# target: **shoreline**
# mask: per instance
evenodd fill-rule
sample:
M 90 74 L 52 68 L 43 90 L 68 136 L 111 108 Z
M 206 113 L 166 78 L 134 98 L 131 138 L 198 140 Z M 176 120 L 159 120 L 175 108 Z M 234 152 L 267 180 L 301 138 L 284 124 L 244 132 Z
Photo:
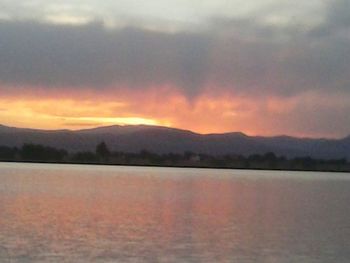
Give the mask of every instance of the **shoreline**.
M 303 172 L 313 172 L 318 173 L 316 172 L 329 173 L 350 173 L 350 171 L 344 170 L 335 170 L 329 169 L 331 170 L 301 169 L 286 169 L 270 168 L 268 169 L 256 167 L 258 168 L 250 167 L 252 168 L 240 167 L 233 167 L 211 166 L 206 166 L 184 165 L 168 165 L 146 164 L 134 164 L 112 163 L 97 163 L 89 162 L 91 163 L 77 162 L 64 162 L 42 161 L 33 161 L 11 160 L 0 160 L 0 163 L 5 163 L 42 164 L 53 164 L 72 165 L 76 165 L 99 166 L 118 166 L 137 167 L 172 168 L 187 169 L 185 168 L 202 169 L 208 169 L 231 170 L 245 170 L 270 171 Z

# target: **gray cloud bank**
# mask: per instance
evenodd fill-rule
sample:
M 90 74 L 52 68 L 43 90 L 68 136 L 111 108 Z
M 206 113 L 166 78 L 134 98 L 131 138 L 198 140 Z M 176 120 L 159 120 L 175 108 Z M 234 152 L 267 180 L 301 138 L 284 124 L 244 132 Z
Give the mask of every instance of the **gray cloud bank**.
M 223 90 L 238 94 L 249 95 L 260 94 L 284 96 L 290 96 L 309 90 L 324 92 L 350 92 L 350 8 L 347 0 L 338 0 L 329 5 L 323 21 L 318 25 L 310 28 L 302 25 L 295 25 L 264 24 L 251 18 L 238 19 L 220 18 L 212 19 L 202 29 L 174 32 L 148 30 L 141 27 L 107 28 L 102 23 L 96 22 L 80 25 L 57 25 L 43 22 L 4 20 L 0 22 L 0 82 L 6 85 L 21 85 L 28 86 L 84 88 L 100 89 L 106 87 L 127 87 L 131 89 L 140 89 L 153 86 L 168 85 L 174 86 L 190 97 L 201 93 L 204 89 Z

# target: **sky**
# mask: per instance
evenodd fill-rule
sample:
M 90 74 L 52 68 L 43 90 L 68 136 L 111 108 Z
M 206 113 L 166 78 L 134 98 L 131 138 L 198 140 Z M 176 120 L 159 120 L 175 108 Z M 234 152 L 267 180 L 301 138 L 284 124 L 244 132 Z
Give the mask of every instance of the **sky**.
M 46 129 L 78 129 L 117 124 L 140 124 L 159 125 L 186 129 L 201 133 L 216 133 L 240 131 L 250 135 L 288 135 L 304 137 L 324 137 L 341 138 L 350 134 L 350 2 L 346 0 L 259 0 L 190 0 L 104 0 L 64 0 L 60 1 L 42 0 L 0 0 L 0 125 Z

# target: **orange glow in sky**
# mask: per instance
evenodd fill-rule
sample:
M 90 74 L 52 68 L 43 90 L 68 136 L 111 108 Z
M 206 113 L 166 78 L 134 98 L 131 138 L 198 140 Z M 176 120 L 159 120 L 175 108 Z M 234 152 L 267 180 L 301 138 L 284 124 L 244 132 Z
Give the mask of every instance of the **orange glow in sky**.
M 113 125 L 134 125 L 141 124 L 165 126 L 189 130 L 200 133 L 219 133 L 240 131 L 250 135 L 276 135 L 285 134 L 297 136 L 324 136 L 311 131 L 307 133 L 289 119 L 299 117 L 300 105 L 311 105 L 316 101 L 321 101 L 324 105 L 327 101 L 316 100 L 314 94 L 306 94 L 302 96 L 283 99 L 276 97 L 260 98 L 234 96 L 222 93 L 215 94 L 205 93 L 196 97 L 189 99 L 175 89 L 167 88 L 159 88 L 139 91 L 124 90 L 117 93 L 110 92 L 99 94 L 86 92 L 82 94 L 71 90 L 67 93 L 41 93 L 37 89 L 36 94 L 30 93 L 24 93 L 20 96 L 9 95 L 0 97 L 0 124 L 16 127 L 43 129 L 70 129 L 74 130 Z M 332 99 L 330 96 L 327 100 L 330 104 Z
M 168 90 L 163 92 L 154 90 L 151 90 L 147 93 L 135 93 L 131 95 L 126 93 L 107 98 L 102 96 L 95 96 L 82 98 L 76 98 L 73 96 L 65 97 L 63 96 L 54 98 L 41 96 L 37 97 L 32 96 L 12 97 L 5 99 L 0 99 L 1 106 L 0 115 L 0 119 L 2 124 L 18 127 L 27 127 L 45 129 L 79 129 L 99 126 L 119 124 L 123 125 L 126 124 L 134 125 L 139 124 L 167 126 L 192 130 L 201 133 L 223 132 L 235 130 L 244 128 L 247 132 L 247 124 L 245 128 L 237 123 L 240 118 L 247 116 L 252 109 L 250 105 L 249 109 L 243 109 L 242 104 L 239 100 L 225 97 L 216 97 L 202 96 L 190 101 L 180 94 Z M 248 132 L 252 132 L 251 128 Z
M 114 125 L 156 125 L 184 129 L 204 134 L 211 133 L 242 132 L 249 135 L 344 138 L 350 134 L 350 66 L 350 48 L 347 28 L 342 21 L 349 21 L 347 0 L 327 1 L 301 1 L 295 2 L 273 0 L 251 1 L 243 6 L 239 0 L 147 1 L 109 1 L 86 0 L 82 8 L 80 1 L 62 1 L 58 3 L 48 0 L 36 0 L 34 5 L 25 5 L 20 1 L 2 1 L 0 13 L 0 125 L 41 129 L 70 129 L 75 130 Z

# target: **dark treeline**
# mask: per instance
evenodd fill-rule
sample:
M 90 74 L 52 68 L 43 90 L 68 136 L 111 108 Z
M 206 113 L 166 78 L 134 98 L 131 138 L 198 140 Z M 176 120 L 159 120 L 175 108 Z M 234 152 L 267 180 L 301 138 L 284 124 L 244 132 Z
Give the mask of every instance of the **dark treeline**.
M 182 167 L 198 167 L 229 168 L 252 169 L 302 170 L 321 171 L 350 171 L 350 164 L 346 159 L 322 160 L 309 157 L 300 157 L 288 159 L 283 156 L 278 156 L 271 152 L 264 154 L 255 154 L 248 156 L 234 154 L 218 155 L 199 154 L 187 151 L 181 154 L 176 153 L 158 154 L 143 150 L 138 153 L 131 153 L 111 151 L 105 143 L 102 142 L 96 146 L 95 152 L 80 152 L 70 153 L 63 149 L 58 149 L 46 146 L 33 144 L 24 144 L 21 148 L 13 147 L 0 146 L 0 161 L 21 161 L 44 162 L 104 164 L 135 165 L 175 166 Z

